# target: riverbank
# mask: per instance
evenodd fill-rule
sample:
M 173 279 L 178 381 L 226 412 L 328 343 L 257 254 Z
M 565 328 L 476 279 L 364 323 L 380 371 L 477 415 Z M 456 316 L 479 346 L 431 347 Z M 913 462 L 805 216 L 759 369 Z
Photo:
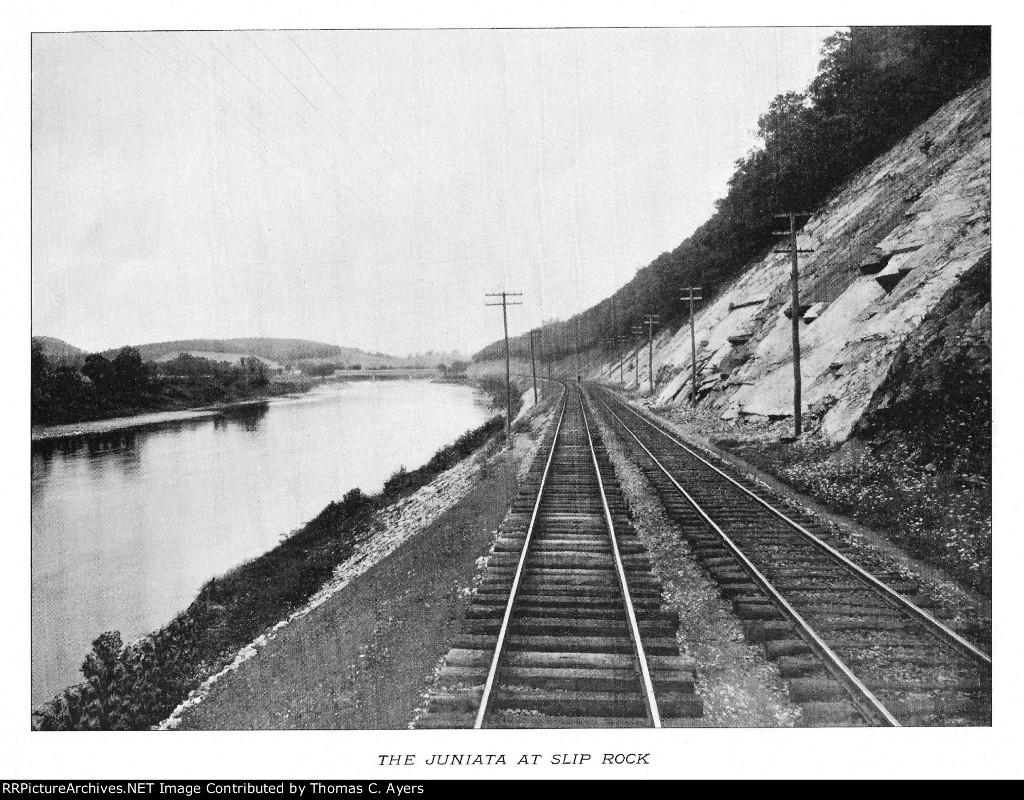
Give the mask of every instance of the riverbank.
M 168 411 L 134 415 L 62 425 L 31 426 L 31 442 L 38 442 L 74 438 L 84 436 L 110 433 L 116 431 L 134 431 L 157 428 L 165 425 L 214 418 L 266 407 L 271 400 L 267 398 L 263 398 L 186 410 Z M 295 391 L 278 397 L 296 396 L 301 392 Z
M 340 502 L 332 502 L 315 518 L 269 551 L 208 582 L 188 609 L 158 631 L 123 648 L 119 634 L 111 632 L 98 637 L 82 669 L 89 682 L 66 689 L 35 715 L 34 726 L 46 729 L 145 729 L 161 721 L 200 683 L 232 660 L 239 649 L 305 604 L 330 580 L 334 569 L 352 556 L 359 542 L 374 530 L 374 514 L 407 498 L 481 448 L 495 447 L 502 436 L 502 420 L 498 416 L 441 450 L 422 468 L 396 471 L 377 495 L 368 496 L 354 489 Z

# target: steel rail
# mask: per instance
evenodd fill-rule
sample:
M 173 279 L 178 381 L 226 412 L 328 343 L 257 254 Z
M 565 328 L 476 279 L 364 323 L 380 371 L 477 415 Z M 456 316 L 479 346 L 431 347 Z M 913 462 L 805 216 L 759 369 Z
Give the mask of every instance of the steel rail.
M 724 531 L 711 518 L 662 463 L 603 399 L 599 399 L 601 403 L 648 455 L 710 528 L 718 535 L 743 568 L 794 625 L 801 636 L 817 654 L 831 674 L 843 685 L 857 709 L 869 722 L 894 727 L 901 727 L 900 723 L 872 692 L 825 642 L 749 559 Z
M 533 510 L 507 602 L 494 653 L 492 658 L 473 729 L 482 728 L 494 683 L 516 596 L 536 521 L 538 516 L 545 486 L 557 445 L 567 403 L 569 390 L 565 386 L 561 409 L 555 429 L 552 444 L 541 480 Z
M 935 637 L 963 654 L 990 667 L 992 663 L 991 656 L 978 648 L 864 569 L 739 482 L 702 456 L 691 447 L 628 405 L 617 401 L 621 405 L 650 427 L 676 444 L 693 457 L 712 469 L 749 497 L 774 515 L 851 572 L 863 582 L 867 584 L 891 605 L 905 612 L 927 627 Z
M 628 617 L 630 632 L 639 666 L 645 701 L 650 719 L 654 728 L 661 728 L 662 724 L 645 651 L 642 642 L 638 624 L 617 541 L 614 522 L 609 508 L 587 414 L 582 391 L 578 395 L 590 451 L 599 489 L 617 574 Z

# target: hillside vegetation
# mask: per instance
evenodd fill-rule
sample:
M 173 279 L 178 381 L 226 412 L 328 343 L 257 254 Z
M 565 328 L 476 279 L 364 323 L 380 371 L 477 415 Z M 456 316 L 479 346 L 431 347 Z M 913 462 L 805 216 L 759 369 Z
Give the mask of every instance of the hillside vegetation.
M 72 366 L 80 366 L 88 353 L 58 338 L 47 336 L 33 336 L 32 340 L 33 346 L 38 345 L 44 355 L 52 362 Z
M 773 244 L 774 214 L 791 210 L 812 211 L 829 198 L 847 179 L 900 140 L 949 100 L 990 74 L 990 30 L 986 27 L 920 26 L 912 27 L 855 27 L 826 39 L 818 74 L 804 92 L 778 95 L 758 121 L 758 145 L 737 163 L 725 197 L 718 201 L 713 216 L 673 251 L 661 254 L 614 295 L 569 320 L 543 326 L 544 354 L 558 360 L 579 349 L 601 348 L 600 339 L 614 332 L 625 333 L 647 313 L 660 314 L 662 327 L 678 327 L 686 317 L 685 305 L 669 287 L 702 284 L 705 298 L 711 300 L 751 262 Z M 503 358 L 503 343 L 497 342 L 475 354 L 475 361 Z M 529 337 L 511 340 L 514 355 L 529 357 Z M 613 330 L 613 306 L 618 331 Z

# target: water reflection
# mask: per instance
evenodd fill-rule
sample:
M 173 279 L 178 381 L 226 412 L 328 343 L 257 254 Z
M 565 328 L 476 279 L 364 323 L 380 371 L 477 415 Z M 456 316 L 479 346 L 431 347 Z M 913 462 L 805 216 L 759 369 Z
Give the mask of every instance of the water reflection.
M 426 462 L 436 449 L 487 418 L 468 387 L 417 382 L 380 382 L 324 387 L 301 398 L 248 407 L 223 417 L 178 422 L 153 428 L 32 443 L 32 560 L 33 703 L 42 702 L 58 689 L 81 678 L 77 671 L 91 641 L 104 630 L 120 630 L 126 641 L 162 625 L 188 604 L 205 581 L 274 546 L 280 539 L 355 486 L 374 493 L 400 465 L 412 468 Z
M 234 425 L 239 425 L 245 431 L 249 433 L 257 433 L 260 429 L 261 423 L 269 409 L 269 403 L 261 403 L 232 408 L 227 410 L 221 415 L 214 419 L 214 430 L 225 430 Z
M 269 402 L 227 410 L 215 417 L 197 420 L 172 420 L 142 429 L 128 429 L 68 436 L 53 439 L 32 441 L 33 478 L 36 478 L 35 467 L 47 470 L 55 457 L 70 458 L 85 452 L 90 458 L 105 458 L 115 453 L 128 454 L 135 452 L 138 445 L 145 441 L 145 437 L 157 431 L 161 433 L 175 433 L 212 424 L 215 430 L 227 430 L 232 427 L 238 427 L 247 432 L 254 433 L 259 431 L 261 420 L 268 414 Z

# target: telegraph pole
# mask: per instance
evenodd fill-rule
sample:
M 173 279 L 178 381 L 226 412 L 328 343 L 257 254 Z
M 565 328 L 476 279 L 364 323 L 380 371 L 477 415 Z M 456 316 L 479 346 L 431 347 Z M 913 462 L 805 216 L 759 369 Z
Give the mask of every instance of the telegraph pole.
M 564 331 L 564 353 L 565 369 L 569 368 L 568 360 L 569 362 L 570 344 L 570 326 L 567 320 Z
M 538 403 L 536 363 L 534 352 L 534 338 L 535 330 L 530 330 L 530 350 L 532 370 L 534 395 L 534 404 Z
M 638 359 L 640 350 L 642 349 L 642 345 L 634 350 L 633 354 L 635 378 L 635 388 L 639 388 L 640 383 Z M 632 328 L 632 333 L 635 340 L 639 341 L 643 333 L 642 325 L 634 325 Z
M 659 323 L 659 315 L 646 315 L 644 323 L 648 328 L 649 362 L 649 378 L 650 392 L 652 396 L 654 392 L 653 369 L 653 327 Z
M 683 290 L 686 294 L 682 295 L 682 300 L 689 300 L 689 317 L 691 337 L 692 384 L 692 404 L 696 407 L 697 401 L 697 370 L 696 353 L 695 334 L 694 301 L 703 300 L 701 287 L 684 287 Z
M 614 346 L 617 347 L 625 337 L 619 335 L 617 315 L 617 301 L 614 293 L 611 298 L 612 302 L 612 318 L 613 323 L 612 328 L 612 334 L 614 339 L 618 340 Z M 620 384 L 622 379 L 621 364 L 621 356 L 619 360 L 620 374 Z M 612 366 L 609 364 L 609 379 L 612 379 Z
M 611 344 L 614 351 L 614 337 L 602 337 L 599 341 L 605 345 Z M 611 359 L 610 358 L 607 366 L 609 378 L 613 371 L 614 367 Z M 599 355 L 599 360 L 604 357 L 604 348 L 601 348 Z M 604 376 L 604 365 L 602 364 L 599 376 Z
M 544 345 L 544 327 L 542 322 L 542 326 L 540 329 L 540 342 L 541 360 L 546 366 L 546 372 L 548 381 L 551 381 L 551 363 L 550 359 L 545 352 Z
M 799 250 L 797 244 L 797 218 L 805 220 L 812 214 L 792 211 L 785 214 L 775 214 L 775 220 L 788 221 L 789 227 L 788 231 L 775 231 L 774 234 L 788 236 L 788 246 L 784 249 L 776 249 L 775 253 L 787 253 L 791 255 L 791 312 L 794 377 L 794 437 L 800 437 L 802 430 L 801 394 L 802 382 L 800 360 L 800 345 L 799 328 L 801 316 L 800 312 L 799 289 L 798 254 L 814 252 L 810 250 Z
M 502 306 L 503 318 L 505 349 L 506 375 L 506 396 L 507 400 L 506 415 L 506 430 L 507 446 L 511 449 L 511 392 L 510 369 L 510 356 L 507 319 L 507 305 L 522 305 L 521 301 L 509 301 L 508 297 L 522 297 L 521 293 L 502 292 L 498 293 L 487 293 L 485 297 L 500 297 L 502 301 L 485 304 L 489 306 Z
M 615 335 L 610 337 L 604 337 L 603 341 L 612 345 L 614 351 L 616 352 L 620 374 L 620 382 L 622 382 L 622 366 L 623 354 L 617 348 L 628 341 L 627 337 L 620 335 Z M 608 378 L 612 379 L 615 368 L 615 363 L 609 360 L 608 371 Z
M 581 376 L 580 335 L 580 320 L 578 315 L 575 319 L 574 332 L 574 347 L 577 381 L 578 385 L 582 377 Z

